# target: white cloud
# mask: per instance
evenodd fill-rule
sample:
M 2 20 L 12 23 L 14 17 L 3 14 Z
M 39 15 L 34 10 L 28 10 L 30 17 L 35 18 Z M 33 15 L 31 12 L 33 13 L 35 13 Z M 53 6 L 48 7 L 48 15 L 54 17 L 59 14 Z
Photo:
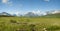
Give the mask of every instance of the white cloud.
M 45 0 L 43 1 L 49 2 L 51 0 Z
M 2 3 L 7 4 L 5 5 L 12 6 L 13 5 L 12 2 L 13 1 L 7 0 L 2 0 Z
M 2 3 L 6 3 L 4 4 L 8 3 L 9 0 L 2 0 Z

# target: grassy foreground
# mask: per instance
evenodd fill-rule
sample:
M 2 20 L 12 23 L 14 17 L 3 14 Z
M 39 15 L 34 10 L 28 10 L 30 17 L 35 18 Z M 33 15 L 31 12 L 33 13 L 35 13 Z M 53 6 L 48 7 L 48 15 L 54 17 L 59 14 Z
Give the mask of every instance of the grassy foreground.
M 0 17 L 0 31 L 60 31 L 60 18 L 26 18 L 14 17 Z

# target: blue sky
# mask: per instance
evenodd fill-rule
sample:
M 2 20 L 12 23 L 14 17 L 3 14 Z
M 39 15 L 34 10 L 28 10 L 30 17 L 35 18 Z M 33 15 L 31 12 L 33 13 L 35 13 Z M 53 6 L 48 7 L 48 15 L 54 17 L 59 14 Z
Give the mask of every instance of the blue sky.
M 22 14 L 27 12 L 32 11 L 39 13 L 41 13 L 39 11 L 43 12 L 53 10 L 60 10 L 60 0 L 0 0 L 0 12 L 4 12 L 13 13 L 19 14 L 18 13 Z

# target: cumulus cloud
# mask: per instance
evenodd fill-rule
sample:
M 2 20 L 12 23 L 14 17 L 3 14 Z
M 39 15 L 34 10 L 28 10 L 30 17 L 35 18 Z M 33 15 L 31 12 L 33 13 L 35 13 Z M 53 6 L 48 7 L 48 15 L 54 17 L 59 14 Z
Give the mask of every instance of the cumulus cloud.
M 13 5 L 11 1 L 9 0 L 2 0 L 2 4 L 3 3 L 7 5 L 12 6 Z
M 51 0 L 45 0 L 43 1 L 49 2 Z
M 6 3 L 4 4 L 8 3 L 9 0 L 2 0 L 2 3 Z

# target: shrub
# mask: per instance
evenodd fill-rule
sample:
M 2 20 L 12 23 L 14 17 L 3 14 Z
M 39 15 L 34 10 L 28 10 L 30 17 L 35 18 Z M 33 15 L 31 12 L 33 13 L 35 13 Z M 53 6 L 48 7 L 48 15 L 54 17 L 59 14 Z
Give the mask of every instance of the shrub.
M 17 21 L 15 20 L 10 20 L 11 23 L 17 23 Z
M 35 31 L 35 25 L 34 24 L 30 24 L 30 27 L 31 31 Z

